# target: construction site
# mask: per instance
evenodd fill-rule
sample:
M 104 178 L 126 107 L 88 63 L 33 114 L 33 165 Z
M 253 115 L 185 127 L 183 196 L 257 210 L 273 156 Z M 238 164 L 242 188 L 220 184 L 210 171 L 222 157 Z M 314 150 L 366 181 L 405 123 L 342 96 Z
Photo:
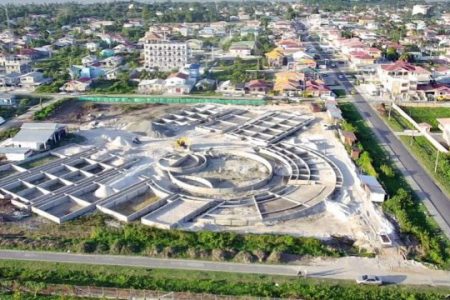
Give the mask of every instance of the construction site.
M 0 191 L 14 206 L 59 224 L 96 211 L 110 216 L 122 222 L 136 222 L 165 229 L 180 228 L 192 230 L 235 230 L 241 232 L 265 232 L 312 236 L 323 238 L 334 235 L 349 236 L 361 242 L 370 244 L 383 243 L 379 234 L 392 235 L 393 229 L 378 207 L 368 199 L 356 169 L 338 137 L 333 123 L 324 112 L 311 113 L 307 106 L 299 105 L 294 108 L 279 106 L 251 107 L 211 104 L 172 107 L 158 110 L 151 118 L 127 120 L 113 118 L 80 124 L 76 134 L 85 138 L 82 144 L 72 144 L 48 151 L 29 162 L 11 162 L 0 167 Z

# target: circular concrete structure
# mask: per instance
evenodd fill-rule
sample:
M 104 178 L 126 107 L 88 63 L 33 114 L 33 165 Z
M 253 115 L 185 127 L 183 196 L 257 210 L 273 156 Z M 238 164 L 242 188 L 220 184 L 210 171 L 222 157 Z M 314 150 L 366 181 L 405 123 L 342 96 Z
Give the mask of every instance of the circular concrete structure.
M 324 201 L 336 197 L 339 193 L 342 182 L 342 175 L 338 168 L 325 156 L 319 152 L 306 147 L 282 143 L 269 146 L 251 149 L 245 148 L 223 148 L 217 149 L 211 148 L 204 151 L 194 151 L 186 153 L 171 153 L 160 159 L 157 163 L 160 175 L 154 178 L 155 188 L 164 193 L 178 196 L 186 201 L 195 201 L 214 202 L 210 209 L 197 217 L 197 221 L 232 226 L 242 226 L 301 217 L 310 215 L 321 211 L 324 207 Z

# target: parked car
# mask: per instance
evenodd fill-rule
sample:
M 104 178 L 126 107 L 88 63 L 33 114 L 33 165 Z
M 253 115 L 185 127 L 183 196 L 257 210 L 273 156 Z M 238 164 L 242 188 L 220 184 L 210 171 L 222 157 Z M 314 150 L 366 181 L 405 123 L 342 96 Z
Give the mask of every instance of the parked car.
M 383 283 L 381 279 L 377 276 L 371 275 L 362 275 L 357 278 L 356 281 L 357 284 L 374 285 L 382 285 Z

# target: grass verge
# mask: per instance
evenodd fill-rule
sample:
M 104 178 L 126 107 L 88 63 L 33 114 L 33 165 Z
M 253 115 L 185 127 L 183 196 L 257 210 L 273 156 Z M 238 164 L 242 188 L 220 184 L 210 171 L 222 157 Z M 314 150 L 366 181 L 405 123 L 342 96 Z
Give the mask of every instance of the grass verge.
M 434 264 L 446 269 L 450 268 L 450 244 L 441 231 L 433 219 L 429 217 L 425 207 L 419 200 L 399 170 L 395 168 L 393 163 L 384 149 L 380 146 L 376 137 L 361 116 L 354 105 L 348 102 L 340 104 L 344 119 L 356 128 L 356 135 L 364 150 L 368 152 L 371 158 L 370 162 L 374 169 L 379 180 L 382 184 L 390 197 L 383 205 L 384 211 L 390 215 L 395 219 L 399 226 L 400 231 L 411 240 L 419 245 L 415 250 L 407 253 L 409 257 Z M 391 172 L 386 172 L 386 166 L 390 166 Z M 365 166 L 360 163 L 360 167 Z

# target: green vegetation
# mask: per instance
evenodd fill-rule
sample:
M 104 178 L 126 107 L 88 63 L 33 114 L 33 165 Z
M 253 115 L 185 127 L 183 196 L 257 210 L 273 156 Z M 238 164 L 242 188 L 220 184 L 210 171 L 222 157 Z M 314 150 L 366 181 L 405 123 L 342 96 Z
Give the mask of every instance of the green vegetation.
M 19 132 L 20 128 L 21 127 L 14 127 L 1 131 L 0 132 L 0 142 L 5 140 L 14 136 Z
M 92 299 L 94 298 L 76 297 L 63 296 L 41 295 L 36 295 L 24 293 L 22 293 L 18 291 L 19 292 L 9 293 L 4 293 L 0 292 L 0 299 L 5 300 L 84 300 Z
M 443 153 L 439 154 L 437 169 L 435 173 L 435 167 L 437 152 L 435 148 L 425 137 L 421 136 L 415 137 L 401 136 L 400 138 L 403 142 L 405 146 L 409 148 L 415 156 L 428 171 L 439 183 L 446 192 L 450 194 L 450 156 Z M 450 109 L 444 108 L 435 109 L 435 108 L 404 107 L 403 109 L 407 112 L 412 114 L 417 122 L 426 122 L 437 128 L 437 124 L 434 118 L 444 117 L 448 114 L 450 114 Z M 401 131 L 408 129 L 414 129 L 413 125 L 393 110 L 391 113 L 391 119 L 386 118 L 387 122 L 394 130 Z
M 286 235 L 256 234 L 239 234 L 231 232 L 211 232 L 207 231 L 191 232 L 176 230 L 163 230 L 145 226 L 141 224 L 127 224 L 118 228 L 109 226 L 111 220 L 101 214 L 96 214 L 60 225 L 48 224 L 38 230 L 26 232 L 12 225 L 2 228 L 4 234 L 8 234 L 8 238 L 0 236 L 0 247 L 27 250 L 66 251 L 86 253 L 117 254 L 135 254 L 159 257 L 172 257 L 198 259 L 229 260 L 244 262 L 264 261 L 277 263 L 287 261 L 289 257 L 314 256 L 320 256 L 337 257 L 347 255 L 371 255 L 352 246 L 353 242 L 336 238 L 326 242 L 314 238 L 300 237 L 294 237 Z
M 404 106 L 400 107 L 411 116 L 415 121 L 419 123 L 426 122 L 432 126 L 432 131 L 439 131 L 438 127 L 437 118 L 450 118 L 450 108 L 446 107 L 416 107 Z
M 409 256 L 417 259 L 435 264 L 443 268 L 450 268 L 450 243 L 444 236 L 432 218 L 428 216 L 425 208 L 418 200 L 416 196 L 404 178 L 398 170 L 391 167 L 385 168 L 393 165 L 385 151 L 379 144 L 374 134 L 364 121 L 354 106 L 350 103 L 341 103 L 340 107 L 343 113 L 345 120 L 355 126 L 356 130 L 356 134 L 363 150 L 367 151 L 370 158 L 370 164 L 374 169 L 370 169 L 366 164 L 357 164 L 367 173 L 377 172 L 376 175 L 386 190 L 390 197 L 383 205 L 384 210 L 395 218 L 399 225 L 401 232 L 412 237 L 419 242 L 420 247 L 408 253 Z
M 346 91 L 343 89 L 333 89 L 332 91 L 336 96 L 338 98 L 342 98 L 346 96 Z
M 55 160 L 59 158 L 59 157 L 50 154 L 39 158 L 28 161 L 25 162 L 20 164 L 20 166 L 26 169 L 30 169 L 36 167 L 41 166 Z
M 238 58 L 234 61 L 225 62 L 221 62 L 219 66 L 220 70 L 215 72 L 211 74 L 216 80 L 223 81 L 230 80 L 234 83 L 244 83 L 250 80 L 255 79 L 263 79 L 265 75 L 263 72 L 256 72 L 263 69 L 261 60 L 245 60 Z
M 310 279 L 282 276 L 273 276 L 232 273 L 153 269 L 107 266 L 95 266 L 41 262 L 37 264 L 33 262 L 13 261 L 0 261 L 0 279 L 5 280 L 17 279 L 21 282 L 41 282 L 47 284 L 61 284 L 98 286 L 166 291 L 204 293 L 227 295 L 248 295 L 264 297 L 273 297 L 315 299 L 393 299 L 398 300 L 405 299 L 442 299 L 450 290 L 436 287 L 430 288 L 406 286 L 390 286 L 380 287 L 360 286 L 347 281 Z
M 137 86 L 137 83 L 130 81 L 124 75 L 120 79 L 114 80 L 106 80 L 100 79 L 93 81 L 91 88 L 88 93 L 97 94 L 130 94 L 134 93 Z
M 7 120 L 17 115 L 20 115 L 24 113 L 31 107 L 49 100 L 49 98 L 43 97 L 40 98 L 36 97 L 17 95 L 16 98 L 17 104 L 18 105 L 9 107 L 5 106 L 0 106 L 0 116 Z
M 33 120 L 42 121 L 47 119 L 53 115 L 59 107 L 60 107 L 70 98 L 65 98 L 48 105 L 45 107 L 35 112 L 33 116 Z

